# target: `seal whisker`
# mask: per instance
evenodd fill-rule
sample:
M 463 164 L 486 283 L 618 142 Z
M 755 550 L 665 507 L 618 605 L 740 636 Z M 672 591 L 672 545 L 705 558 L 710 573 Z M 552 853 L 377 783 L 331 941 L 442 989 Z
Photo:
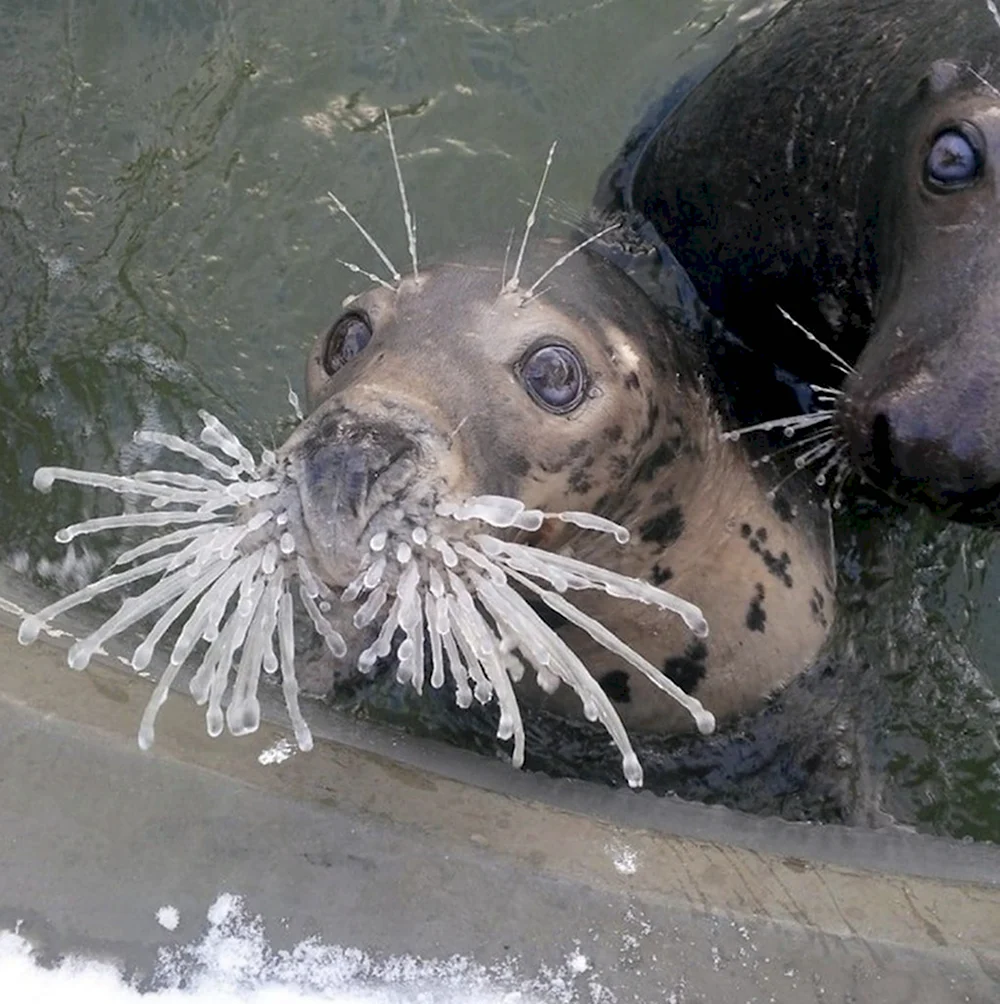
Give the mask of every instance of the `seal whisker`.
M 376 274 L 364 269 L 356 264 L 337 257 L 336 262 L 353 273 L 362 275 L 370 281 L 391 291 L 395 291 L 396 287 Z
M 506 286 L 506 277 L 509 261 L 510 251 L 511 251 L 516 230 L 516 227 L 512 227 L 509 233 L 508 240 L 505 249 L 501 273 L 500 293 L 502 294 Z
M 566 252 L 558 257 L 554 263 L 540 275 L 529 289 L 523 295 L 519 305 L 524 306 L 534 298 L 535 291 L 544 280 L 575 255 L 591 244 L 612 231 L 620 228 L 621 222 L 616 222 L 604 228 L 572 247 Z
M 778 429 L 784 429 L 785 435 L 789 437 L 793 436 L 798 430 L 834 421 L 837 412 L 831 409 L 824 409 L 805 414 L 801 414 L 778 419 L 773 419 L 721 433 L 720 438 L 724 441 L 736 442 L 744 435 L 756 432 L 768 432 Z
M 391 150 L 393 164 L 395 172 L 400 196 L 412 267 L 413 277 L 415 281 L 419 280 L 416 239 L 416 225 L 411 214 L 394 139 L 389 112 L 385 108 L 384 115 L 386 128 Z M 397 275 L 396 282 L 400 281 Z
M 538 189 L 527 219 L 522 240 L 511 278 L 505 286 L 503 291 L 516 292 L 518 288 L 520 271 L 531 230 L 536 222 L 538 206 L 544 189 L 557 145 L 557 141 L 554 141 L 549 150 Z
M 799 331 L 805 335 L 807 339 L 815 344 L 835 361 L 836 367 L 847 376 L 856 373 L 855 368 L 831 348 L 794 318 L 780 305 L 776 305 L 780 314 Z
M 821 488 L 826 485 L 828 472 L 836 467 L 842 466 L 846 464 L 846 460 L 845 456 L 849 445 L 845 442 L 840 442 L 834 454 L 821 469 L 814 479 L 814 483 Z
M 751 467 L 756 468 L 762 465 L 773 463 L 777 458 L 782 457 L 793 451 L 800 451 L 808 445 L 836 438 L 838 434 L 834 428 L 827 428 L 812 434 L 800 440 L 781 447 L 752 461 Z
M 377 254 L 389 271 L 394 283 L 398 285 L 401 280 L 401 275 L 387 255 L 364 226 L 360 223 L 347 207 L 332 191 L 328 190 L 327 195 L 339 211 L 343 213 Z M 345 264 L 348 269 L 352 266 Z

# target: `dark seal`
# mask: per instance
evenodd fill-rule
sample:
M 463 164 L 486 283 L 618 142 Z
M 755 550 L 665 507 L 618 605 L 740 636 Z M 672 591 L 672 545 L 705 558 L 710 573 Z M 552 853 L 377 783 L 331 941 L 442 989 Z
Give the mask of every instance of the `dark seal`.
M 831 383 L 820 353 L 782 316 L 784 310 L 857 368 L 845 383 L 838 416 L 854 462 L 874 483 L 905 501 L 919 501 L 951 519 L 989 525 L 1000 523 L 1000 343 L 997 326 L 1000 256 L 997 164 L 1000 156 L 1000 21 L 994 4 L 969 0 L 895 0 L 872 5 L 849 0 L 794 0 L 645 130 L 640 126 L 611 176 L 618 203 L 649 220 L 689 273 L 704 302 L 751 351 L 806 382 Z M 761 392 L 757 380 L 740 380 L 739 366 L 725 376 L 746 419 L 775 417 L 796 401 Z

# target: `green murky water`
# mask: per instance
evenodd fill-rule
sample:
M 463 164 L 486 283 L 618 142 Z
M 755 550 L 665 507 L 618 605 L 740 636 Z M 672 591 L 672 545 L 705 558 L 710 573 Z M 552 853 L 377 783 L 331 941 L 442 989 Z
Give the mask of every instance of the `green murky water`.
M 550 142 L 561 141 L 550 180 L 547 228 L 557 231 L 587 206 L 597 177 L 644 106 L 683 74 L 720 58 L 749 23 L 753 5 L 687 0 L 295 0 L 286 2 L 0 1 L 0 416 L 6 433 L 0 452 L 0 556 L 59 591 L 97 566 L 101 557 L 78 548 L 68 561 L 51 532 L 101 502 L 67 489 L 40 497 L 29 484 L 40 462 L 113 469 L 141 462 L 130 436 L 136 426 L 193 430 L 199 406 L 220 413 L 249 442 L 279 440 L 288 417 L 288 384 L 300 389 L 304 350 L 359 280 L 335 262 L 336 257 L 376 265 L 360 238 L 329 213 L 325 193 L 332 188 L 364 220 L 393 257 L 406 260 L 405 236 L 384 135 L 377 125 L 383 106 L 392 110 L 424 259 L 443 257 L 464 241 L 501 240 L 523 216 Z M 757 810 L 812 817 L 878 819 L 875 805 L 919 829 L 1000 840 L 1000 713 L 990 687 L 1000 682 L 997 607 L 1000 577 L 992 536 L 917 518 L 852 515 L 842 520 L 842 610 L 830 661 L 852 667 L 787 698 L 775 714 L 699 752 L 651 743 L 645 753 L 661 788 Z M 617 776 L 592 749 L 603 741 L 567 733 L 543 765 L 599 778 Z M 840 736 L 812 759 L 806 738 L 818 721 Z M 447 731 L 453 727 L 417 714 L 419 726 Z

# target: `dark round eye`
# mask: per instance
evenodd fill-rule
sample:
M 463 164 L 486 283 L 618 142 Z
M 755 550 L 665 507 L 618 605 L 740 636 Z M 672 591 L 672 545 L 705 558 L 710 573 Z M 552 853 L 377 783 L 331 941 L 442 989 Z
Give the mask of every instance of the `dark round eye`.
M 970 135 L 956 127 L 951 127 L 938 134 L 925 160 L 925 177 L 930 187 L 937 189 L 951 190 L 965 187 L 975 181 L 982 171 L 982 159 L 976 144 Z
M 350 312 L 345 314 L 334 323 L 327 337 L 323 355 L 323 364 L 327 373 L 331 375 L 341 368 L 346 362 L 361 352 L 367 346 L 372 334 L 371 324 L 365 315 L 355 312 Z
M 584 366 L 578 354 L 568 346 L 560 344 L 549 344 L 531 349 L 521 361 L 517 370 L 520 379 L 530 396 L 542 407 L 554 413 L 563 414 L 575 409 L 582 402 L 586 388 L 586 380 Z

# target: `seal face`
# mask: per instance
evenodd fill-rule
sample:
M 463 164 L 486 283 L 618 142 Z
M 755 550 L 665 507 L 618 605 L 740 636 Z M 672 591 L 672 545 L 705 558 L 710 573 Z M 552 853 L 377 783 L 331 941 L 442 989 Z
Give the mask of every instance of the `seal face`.
M 679 620 L 654 607 L 599 592 L 574 594 L 574 603 L 722 718 L 755 709 L 769 694 L 811 664 L 834 615 L 829 516 L 814 499 L 776 508 L 739 444 L 722 440 L 714 405 L 702 381 L 703 360 L 689 339 L 669 325 L 628 276 L 591 251 L 574 254 L 529 298 L 505 290 L 501 261 L 481 253 L 355 297 L 314 346 L 306 363 L 309 413 L 278 454 L 299 494 L 302 527 L 317 571 L 335 589 L 357 574 L 358 557 L 373 534 L 422 519 L 443 501 L 486 495 L 510 497 L 536 509 L 586 511 L 628 527 L 630 543 L 552 523 L 519 537 L 554 551 L 665 588 L 701 606 L 712 630 L 707 639 L 695 638 Z M 672 731 L 692 727 L 688 714 L 629 665 L 620 663 L 583 630 L 542 607 L 539 611 L 595 676 L 629 728 Z M 521 690 L 558 712 L 579 713 L 579 701 L 566 686 L 550 694 L 525 680 Z M 527 264 L 541 273 L 563 249 L 541 244 Z
M 820 354 L 778 312 L 784 310 L 855 366 L 839 411 L 853 461 L 873 482 L 905 501 L 919 501 L 956 520 L 996 525 L 1000 520 L 1000 369 L 996 338 L 1000 260 L 997 157 L 1000 152 L 1000 92 L 991 79 L 1000 40 L 1000 27 L 990 5 L 944 0 L 900 0 L 872 5 L 845 0 L 792 0 L 776 17 L 741 45 L 672 111 L 618 174 L 620 203 L 649 219 L 689 273 L 705 302 L 745 344 L 804 381 L 829 383 Z M 737 398 L 737 413 L 751 422 L 796 406 L 742 380 L 738 368 L 722 376 Z

